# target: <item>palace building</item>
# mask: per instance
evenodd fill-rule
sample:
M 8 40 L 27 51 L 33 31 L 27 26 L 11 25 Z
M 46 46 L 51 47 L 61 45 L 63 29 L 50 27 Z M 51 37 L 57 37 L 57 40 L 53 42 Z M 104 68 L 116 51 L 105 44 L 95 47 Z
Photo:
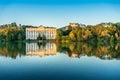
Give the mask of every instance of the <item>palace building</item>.
M 40 34 L 41 38 L 43 35 L 47 38 L 45 39 L 55 39 L 56 37 L 56 33 L 57 35 L 56 31 L 57 29 L 53 27 L 45 27 L 41 25 L 42 26 L 36 27 L 34 27 L 26 28 L 26 40 L 31 39 L 32 40 L 36 40 L 39 34 Z

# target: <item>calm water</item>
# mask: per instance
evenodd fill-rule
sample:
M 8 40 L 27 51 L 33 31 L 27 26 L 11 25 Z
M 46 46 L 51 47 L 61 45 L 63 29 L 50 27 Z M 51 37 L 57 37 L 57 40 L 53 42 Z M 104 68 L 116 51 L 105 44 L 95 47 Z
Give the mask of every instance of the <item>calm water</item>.
M 64 44 L 46 43 L 5 43 L 0 45 L 0 80 L 41 80 L 54 80 L 58 79 L 67 80 L 67 79 L 72 80 L 82 80 L 80 79 L 87 80 L 92 80 L 90 79 L 97 80 L 120 80 L 120 44 L 112 45 L 105 45 L 103 46 L 93 45 L 82 43 L 74 43 Z

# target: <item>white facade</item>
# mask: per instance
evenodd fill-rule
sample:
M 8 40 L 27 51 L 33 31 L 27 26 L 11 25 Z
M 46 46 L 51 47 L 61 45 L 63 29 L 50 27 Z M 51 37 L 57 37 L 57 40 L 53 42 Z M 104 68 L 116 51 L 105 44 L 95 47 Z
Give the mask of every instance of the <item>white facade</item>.
M 41 38 L 44 34 L 47 40 L 48 39 L 55 39 L 56 37 L 56 28 L 47 27 L 41 26 L 37 27 L 32 28 L 34 27 L 30 28 L 26 28 L 26 41 L 27 39 L 36 40 L 39 34 L 41 35 Z

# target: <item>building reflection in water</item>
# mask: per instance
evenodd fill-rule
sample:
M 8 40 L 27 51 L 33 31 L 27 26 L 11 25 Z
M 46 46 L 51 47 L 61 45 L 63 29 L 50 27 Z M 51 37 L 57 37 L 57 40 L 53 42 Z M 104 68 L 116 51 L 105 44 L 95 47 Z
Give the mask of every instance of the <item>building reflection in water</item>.
M 30 56 L 36 55 L 42 57 L 46 56 L 47 55 L 56 55 L 57 52 L 56 45 L 55 43 L 26 43 L 26 55 L 32 55 Z
M 18 42 L 15 42 L 11 43 L 4 43 L 0 45 L 0 56 L 9 57 L 16 59 L 18 57 L 24 56 L 28 55 L 26 56 L 32 55 L 30 56 L 37 55 L 43 57 L 43 56 L 52 55 L 56 55 L 57 53 L 62 54 L 60 53 L 68 55 L 71 58 L 80 58 L 82 56 L 86 56 L 90 57 L 93 56 L 97 57 L 101 59 L 105 59 L 109 60 L 114 59 L 119 59 L 120 61 L 120 44 L 110 45 L 95 45 L 84 43 L 57 43 L 58 44 L 54 43 L 24 43 Z

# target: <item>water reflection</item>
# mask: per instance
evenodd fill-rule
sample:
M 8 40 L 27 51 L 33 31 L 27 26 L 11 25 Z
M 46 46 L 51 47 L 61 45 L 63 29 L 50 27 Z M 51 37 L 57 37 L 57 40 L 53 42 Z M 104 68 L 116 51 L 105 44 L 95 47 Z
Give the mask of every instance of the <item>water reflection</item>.
M 0 44 L 0 55 L 2 56 L 14 58 L 23 56 L 33 56 L 33 55 L 42 57 L 50 55 L 56 55 L 57 53 L 58 52 L 62 54 L 67 54 L 69 57 L 74 58 L 80 58 L 82 56 L 93 56 L 97 57 L 101 59 L 120 59 L 120 44 L 112 45 L 93 45 L 85 43 L 59 43 L 60 44 L 52 43 L 20 43 L 17 42 L 13 43 L 4 43 Z
M 3 56 L 7 57 L 16 58 L 18 55 L 20 57 L 26 55 L 25 48 L 26 50 L 25 45 L 24 43 L 13 42 L 15 43 L 1 43 L 0 46 L 0 55 Z
M 85 55 L 89 56 L 93 56 L 97 57 L 101 59 L 111 59 L 115 58 L 116 59 L 120 59 L 120 44 L 112 45 L 96 45 L 98 44 L 94 45 L 93 45 L 85 43 L 73 43 L 69 44 L 58 44 L 57 47 L 58 50 L 56 51 L 67 54 L 69 57 L 76 57 L 80 58 L 81 56 L 85 56 Z
M 55 43 L 26 43 L 26 55 L 37 55 L 41 57 L 48 55 L 55 55 L 57 53 L 56 48 L 56 47 Z

